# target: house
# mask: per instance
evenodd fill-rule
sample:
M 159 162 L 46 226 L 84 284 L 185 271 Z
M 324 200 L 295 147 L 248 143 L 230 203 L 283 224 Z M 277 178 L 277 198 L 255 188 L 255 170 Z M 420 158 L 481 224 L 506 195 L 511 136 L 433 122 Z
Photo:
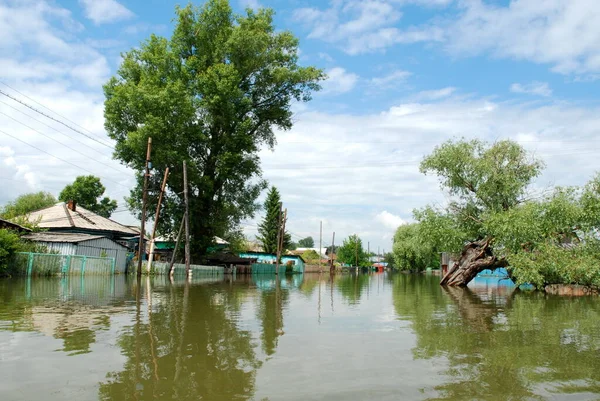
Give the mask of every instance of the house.
M 55 251 L 62 255 L 76 255 L 92 257 L 109 257 L 115 259 L 115 272 L 122 273 L 125 271 L 128 249 L 123 245 L 113 240 L 101 235 L 84 234 L 80 233 L 52 232 L 41 232 L 37 233 L 32 233 L 22 236 L 22 238 L 46 247 L 50 251 Z
M 50 232 L 77 233 L 95 235 L 100 235 L 115 241 L 124 242 L 133 237 L 139 236 L 139 232 L 131 228 L 104 217 L 97 215 L 97 214 L 77 205 L 75 201 L 70 201 L 67 203 L 61 202 L 49 207 L 32 212 L 25 217 L 29 222 L 34 223 L 40 228 L 45 229 Z
M 134 250 L 132 238 L 138 237 L 140 232 L 97 214 L 77 205 L 75 201 L 70 201 L 66 203 L 61 202 L 49 207 L 32 212 L 23 217 L 40 228 L 45 229 L 45 233 L 38 233 L 28 239 L 42 244 L 53 250 L 64 250 L 70 253 L 75 249 L 75 254 L 85 256 L 98 256 L 105 255 L 109 257 L 114 257 L 117 263 L 115 267 L 116 271 L 124 271 L 126 267 L 126 255 L 128 250 Z M 41 234 L 80 234 L 77 236 L 41 236 Z
M 262 252 L 247 251 L 239 254 L 240 258 L 256 259 L 257 263 L 266 264 L 276 264 L 276 255 L 268 253 Z M 300 255 L 281 255 L 281 262 L 283 266 L 289 263 L 293 266 L 295 272 L 304 272 L 305 262 Z
M 32 230 L 12 222 L 0 218 L 0 229 L 9 229 L 21 232 L 29 232 Z

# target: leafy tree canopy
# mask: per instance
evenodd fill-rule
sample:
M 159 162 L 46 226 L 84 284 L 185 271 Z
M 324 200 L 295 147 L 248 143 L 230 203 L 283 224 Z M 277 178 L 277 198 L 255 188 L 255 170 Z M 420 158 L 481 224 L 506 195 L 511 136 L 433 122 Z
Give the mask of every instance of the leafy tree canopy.
M 110 217 L 117 207 L 117 200 L 112 200 L 108 197 L 102 197 L 106 189 L 98 177 L 91 175 L 86 176 L 78 176 L 73 183 L 66 186 L 59 195 L 59 200 L 65 202 L 73 199 L 79 205 L 103 217 Z
M 351 235 L 343 241 L 342 245 L 337 250 L 337 260 L 342 263 L 354 266 L 358 265 L 359 266 L 365 266 L 369 264 L 368 256 L 362 245 L 362 240 L 356 235 Z
M 600 226 L 600 174 L 582 188 L 555 188 L 549 195 L 527 198 L 527 188 L 532 179 L 540 173 L 543 163 L 532 158 L 516 143 L 504 141 L 489 145 L 479 141 L 446 142 L 424 159 L 420 169 L 424 172 L 434 172 L 441 178 L 442 187 L 455 197 L 447 208 L 441 209 L 429 206 L 413 212 L 416 223 L 398 228 L 394 240 L 394 259 L 399 268 L 421 269 L 439 258 L 439 252 L 459 253 L 465 244 L 487 238 L 493 245 L 493 253 L 509 262 L 509 272 L 517 283 L 529 282 L 539 287 L 553 283 L 571 283 L 600 285 L 600 248 L 596 234 Z
M 298 241 L 298 247 L 303 248 L 311 248 L 315 247 L 313 238 L 310 236 L 309 236 Z
M 190 193 L 190 230 L 194 252 L 203 253 L 214 235 L 221 236 L 258 210 L 257 198 L 267 184 L 262 179 L 258 152 L 262 147 L 273 148 L 276 140 L 273 128 L 287 130 L 292 127 L 292 101 L 308 101 L 325 76 L 321 70 L 311 67 L 301 67 L 298 63 L 298 40 L 290 31 L 278 31 L 273 24 L 274 11 L 270 9 L 246 10 L 245 15 L 234 15 L 228 0 L 208 0 L 203 6 L 176 7 L 175 30 L 169 39 L 153 35 L 137 47 L 123 54 L 123 61 L 117 73 L 104 87 L 106 128 L 110 137 L 116 140 L 115 157 L 138 171 L 138 184 L 128 200 L 133 210 L 140 210 L 146 142 L 150 136 L 153 141 L 152 166 L 160 172 L 169 167 L 171 172 L 158 231 L 172 232 L 182 217 L 182 161 L 187 161 Z M 159 188 L 160 173 L 151 179 L 151 188 Z M 150 205 L 156 202 L 156 196 L 150 196 Z
M 5 219 L 12 219 L 18 216 L 23 216 L 33 211 L 45 208 L 53 205 L 59 202 L 51 193 L 41 191 L 36 193 L 30 193 L 21 195 L 13 201 L 6 204 L 1 210 L 0 216 Z

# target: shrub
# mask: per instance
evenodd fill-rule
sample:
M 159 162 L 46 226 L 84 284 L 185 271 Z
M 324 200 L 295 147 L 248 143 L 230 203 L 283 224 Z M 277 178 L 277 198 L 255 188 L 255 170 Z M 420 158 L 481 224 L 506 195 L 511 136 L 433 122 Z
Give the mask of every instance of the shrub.
M 10 264 L 16 252 L 19 252 L 21 249 L 21 243 L 19 235 L 15 232 L 11 230 L 5 229 L 0 229 L 0 276 L 6 275 L 10 275 Z

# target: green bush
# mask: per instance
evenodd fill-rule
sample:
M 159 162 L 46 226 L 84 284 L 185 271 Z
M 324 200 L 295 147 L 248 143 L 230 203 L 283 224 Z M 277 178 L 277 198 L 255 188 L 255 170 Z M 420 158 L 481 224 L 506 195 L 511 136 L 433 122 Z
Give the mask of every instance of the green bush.
M 576 284 L 589 286 L 600 287 L 600 254 L 596 240 L 588 243 L 567 247 L 561 246 L 551 242 L 540 243 L 533 252 L 521 251 L 510 256 L 509 260 L 511 265 L 510 270 L 517 285 L 529 283 L 540 289 L 549 284 Z
M 0 276 L 10 275 L 10 264 L 16 252 L 19 252 L 21 249 L 21 243 L 19 235 L 15 232 L 11 230 L 5 229 L 0 229 Z

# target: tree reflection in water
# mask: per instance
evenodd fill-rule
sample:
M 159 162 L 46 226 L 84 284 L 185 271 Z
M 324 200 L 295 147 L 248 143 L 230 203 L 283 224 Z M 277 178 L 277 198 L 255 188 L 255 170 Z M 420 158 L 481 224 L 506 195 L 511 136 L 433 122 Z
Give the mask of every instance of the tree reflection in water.
M 436 400 L 463 400 L 467 399 L 488 400 L 526 400 L 547 398 L 550 393 L 577 394 L 578 399 L 587 399 L 600 389 L 600 333 L 598 323 L 600 319 L 599 303 L 589 298 L 566 298 L 547 296 L 541 293 L 523 293 L 506 286 L 492 286 L 464 288 L 433 289 L 440 279 L 433 277 L 396 275 L 393 280 L 394 289 L 393 294 L 395 309 L 400 318 L 409 320 L 417 337 L 417 345 L 413 351 L 415 358 L 439 358 L 441 363 L 447 360 L 446 382 L 434 388 L 440 393 Z
M 288 290 L 281 288 L 279 280 L 274 280 L 274 289 L 265 284 L 265 279 L 224 283 L 196 285 L 185 283 L 178 283 L 149 290 L 139 287 L 137 302 L 140 306 L 133 325 L 126 328 L 120 336 L 118 343 L 126 360 L 123 371 L 108 374 L 107 381 L 100 384 L 100 398 L 104 400 L 136 400 L 165 399 L 192 400 L 204 399 L 213 400 L 242 400 L 251 399 L 254 393 L 256 371 L 262 364 L 255 351 L 256 344 L 251 331 L 240 328 L 239 320 L 241 309 L 251 293 L 258 290 L 259 307 L 257 311 L 262 328 L 260 338 L 265 354 L 270 355 L 275 352 L 278 338 L 283 332 L 283 311 L 288 299 Z M 144 312 L 144 296 L 148 314 Z

